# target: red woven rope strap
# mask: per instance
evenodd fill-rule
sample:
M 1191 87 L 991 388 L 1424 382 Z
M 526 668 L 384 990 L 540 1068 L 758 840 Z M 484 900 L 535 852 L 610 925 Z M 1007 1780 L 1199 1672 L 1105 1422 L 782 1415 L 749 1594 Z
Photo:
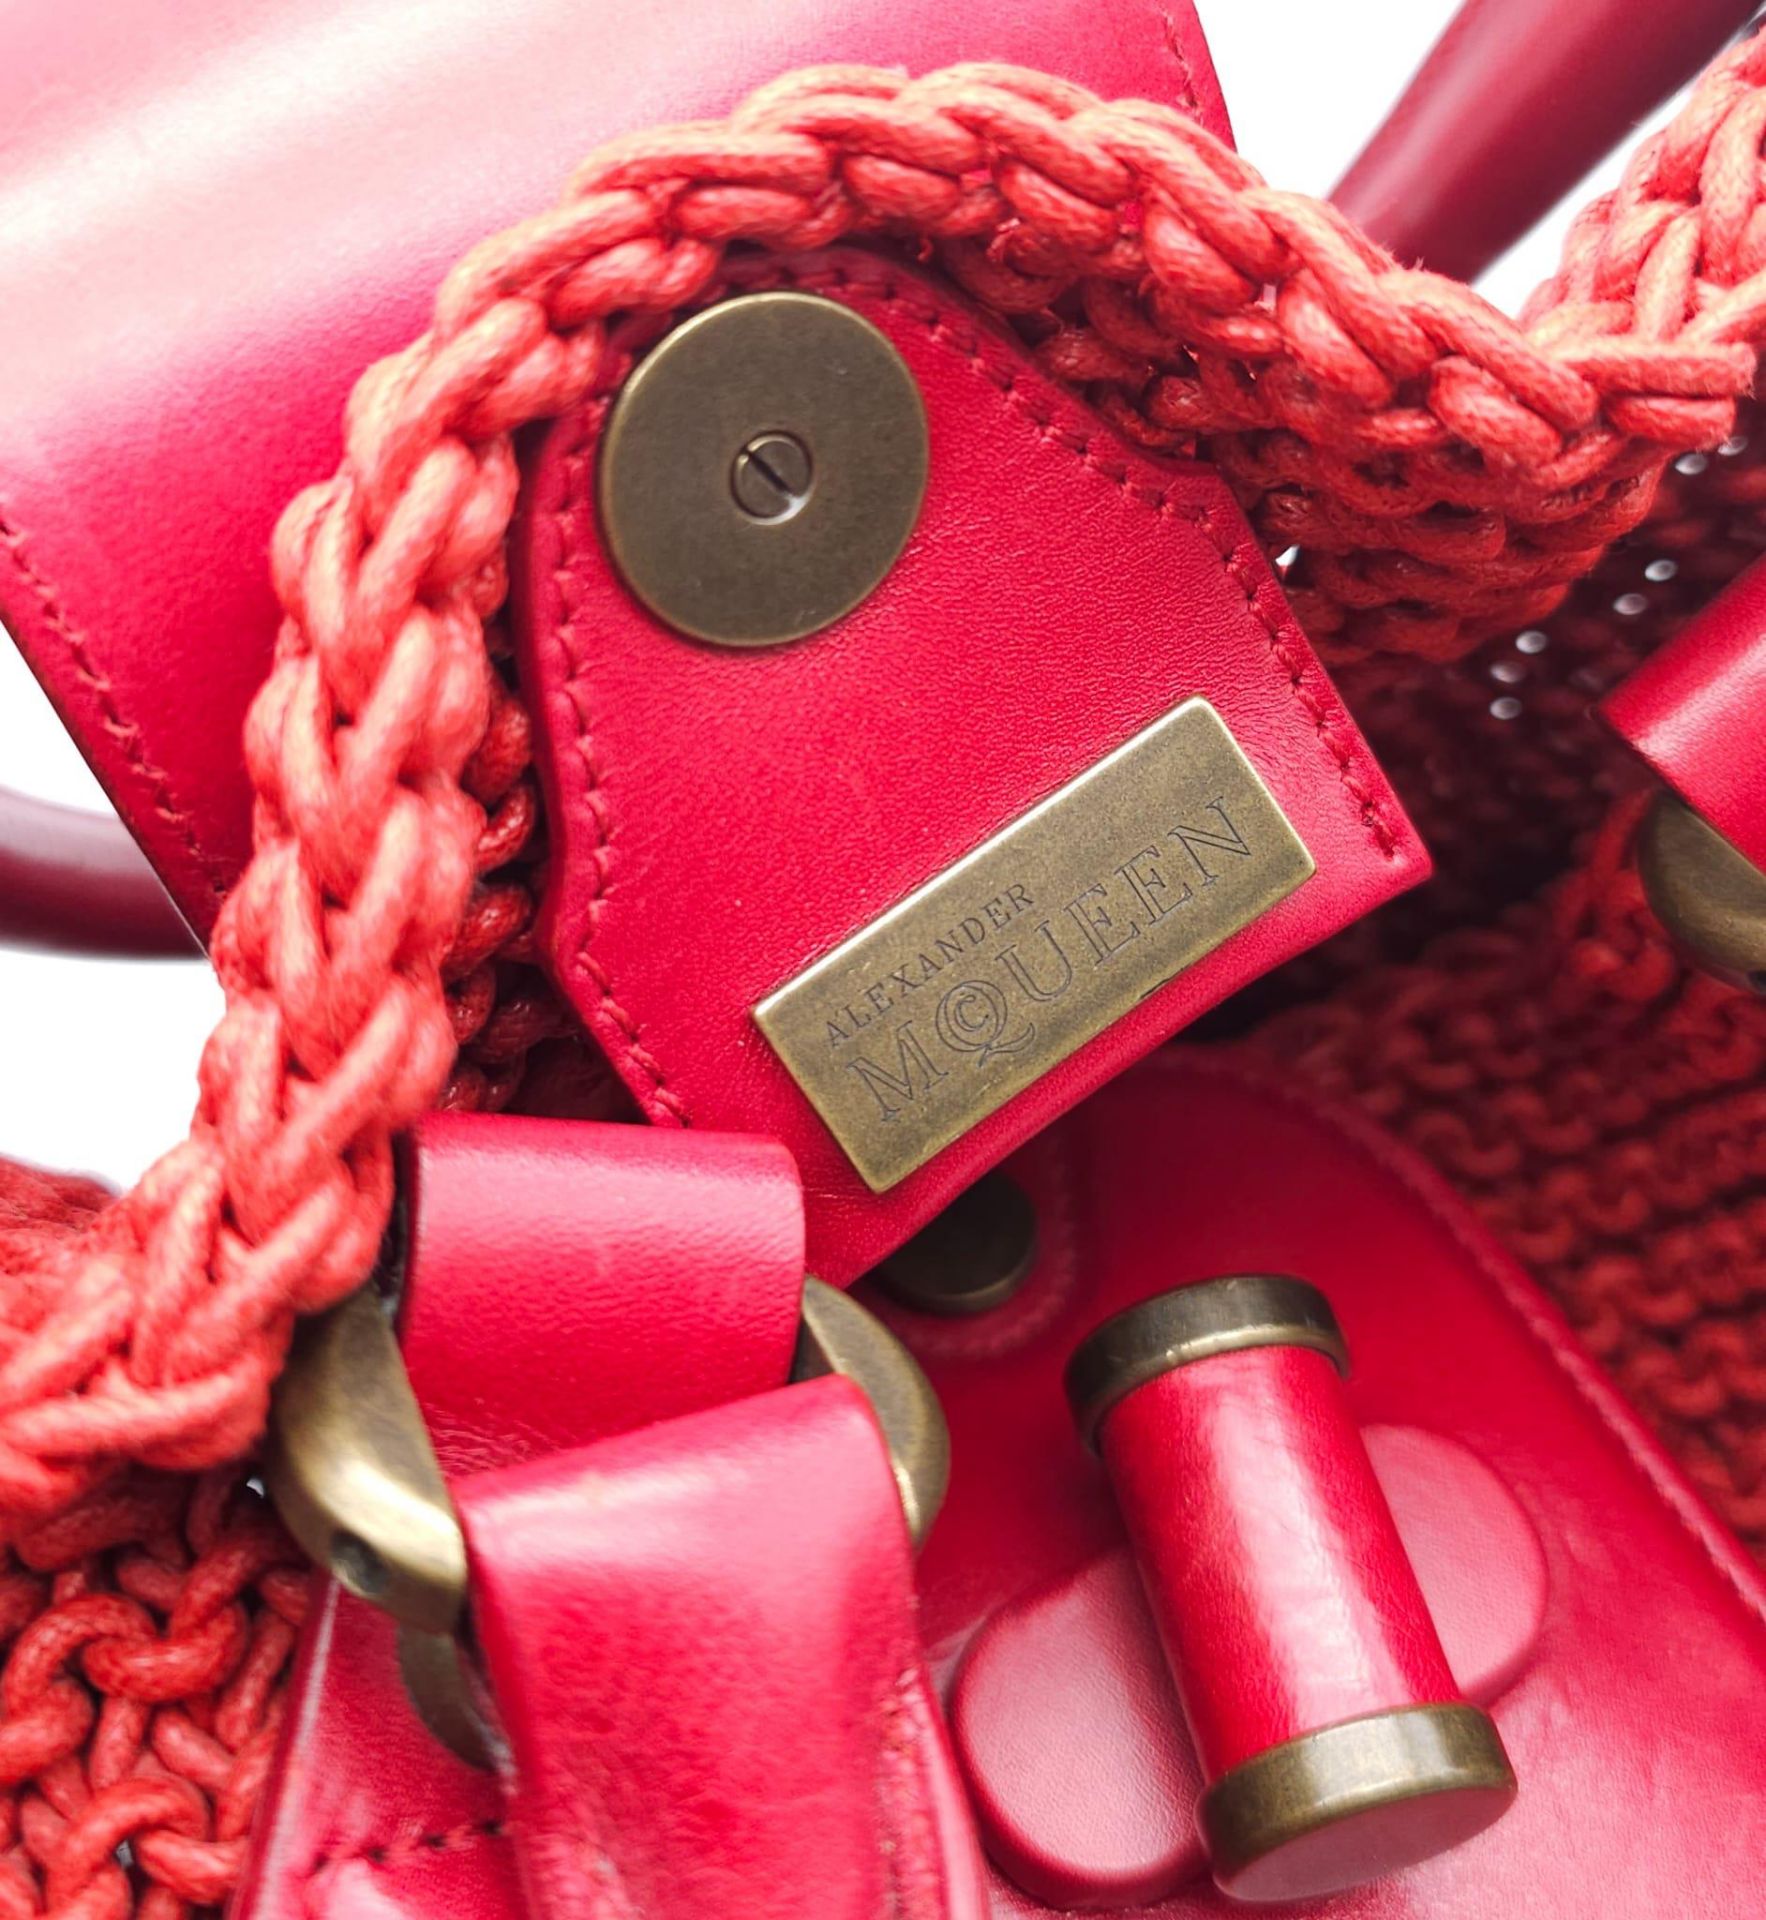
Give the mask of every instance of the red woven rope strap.
M 1563 270 L 1516 326 L 1457 284 L 1397 266 L 1322 205 L 1267 188 L 1248 165 L 1174 112 L 1142 103 L 1103 104 L 1062 81 L 978 66 L 912 80 L 870 70 L 820 69 L 763 88 L 727 120 L 650 133 L 606 148 L 583 166 L 560 205 L 474 249 L 441 286 L 430 331 L 364 376 L 350 400 L 340 472 L 293 503 L 274 540 L 275 581 L 286 618 L 245 738 L 256 801 L 253 860 L 219 920 L 213 950 L 227 1005 L 203 1059 L 191 1135 L 90 1226 L 0 1276 L 0 1519 L 12 1527 L 60 1509 L 125 1459 L 190 1469 L 236 1456 L 256 1435 L 294 1316 L 327 1306 L 367 1275 L 390 1207 L 392 1136 L 439 1093 L 456 1047 L 441 971 L 465 913 L 484 816 L 461 782 L 492 710 L 485 627 L 504 601 L 504 540 L 519 485 L 511 434 L 617 384 L 631 358 L 680 307 L 714 297 L 730 246 L 797 252 L 855 235 L 936 250 L 949 271 L 994 310 L 1022 317 L 1045 363 L 1152 444 L 1201 447 L 1240 488 L 1271 548 L 1305 547 L 1291 586 L 1302 617 L 1339 657 L 1394 648 L 1443 656 L 1542 613 L 1647 506 L 1666 458 L 1724 438 L 1766 332 L 1766 223 L 1759 191 L 1766 49 L 1749 42 L 1710 71 L 1684 112 L 1575 229 Z

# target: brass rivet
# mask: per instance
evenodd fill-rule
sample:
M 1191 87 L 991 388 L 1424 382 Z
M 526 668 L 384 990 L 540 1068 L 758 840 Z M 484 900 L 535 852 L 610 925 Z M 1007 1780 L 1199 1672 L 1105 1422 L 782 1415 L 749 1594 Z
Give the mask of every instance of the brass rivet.
M 1230 1352 L 1269 1346 L 1298 1346 L 1324 1353 L 1345 1377 L 1351 1369 L 1346 1342 L 1326 1297 L 1309 1283 L 1284 1275 L 1240 1274 L 1185 1284 L 1137 1303 L 1102 1322 L 1074 1350 L 1065 1372 L 1065 1387 L 1073 1417 L 1086 1444 L 1096 1449 L 1098 1430 L 1110 1409 L 1133 1391 L 1168 1372 Z
M 658 618 L 686 635 L 724 645 L 757 648 L 799 639 L 834 622 L 864 600 L 888 574 L 918 519 L 928 475 L 928 434 L 924 407 L 914 378 L 892 343 L 865 318 L 834 300 L 781 290 L 732 298 L 688 319 L 664 337 L 631 372 L 609 414 L 600 449 L 597 501 L 610 559 L 629 589 Z
M 979 1314 L 1003 1304 L 1017 1293 L 1034 1266 L 1037 1248 L 1035 1213 L 1023 1191 L 1004 1175 L 994 1171 L 981 1178 L 867 1276 L 900 1305 L 945 1317 Z

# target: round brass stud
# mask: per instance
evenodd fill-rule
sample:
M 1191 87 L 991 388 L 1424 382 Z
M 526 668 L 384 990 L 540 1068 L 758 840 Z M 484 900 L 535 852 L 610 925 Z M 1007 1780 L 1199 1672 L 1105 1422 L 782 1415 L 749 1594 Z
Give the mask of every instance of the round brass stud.
M 632 370 L 609 415 L 600 448 L 599 510 L 609 554 L 628 588 L 661 620 L 689 636 L 731 647 L 760 647 L 798 639 L 832 623 L 865 599 L 888 573 L 918 519 L 928 472 L 928 425 L 917 385 L 898 351 L 870 321 L 834 301 L 790 290 L 742 295 L 709 308 L 677 326 Z
M 950 1459 L 948 1429 L 936 1394 L 907 1348 L 874 1316 L 845 1293 L 810 1277 L 805 1281 L 793 1381 L 802 1381 L 835 1373 L 852 1379 L 869 1398 L 887 1443 L 890 1460 L 913 1545 L 921 1546 L 942 1504 L 948 1483 Z
M 1463 1842 L 1496 1821 L 1513 1801 L 1517 1783 L 1498 1732 L 1486 1712 L 1468 1704 L 1409 1707 L 1336 1724 L 1265 1750 L 1222 1775 L 1203 1793 L 1196 1813 L 1218 1885 L 1247 1901 L 1282 1901 L 1317 1897 L 1409 1867 Z
M 1766 993 L 1766 874 L 1674 794 L 1664 791 L 1655 797 L 1639 834 L 1638 869 L 1651 908 L 1670 933 L 1708 970 L 1739 985 Z
M 1065 1386 L 1075 1420 L 1086 1443 L 1095 1448 L 1097 1431 L 1109 1409 L 1135 1389 L 1172 1370 L 1221 1354 L 1249 1348 L 1290 1344 L 1324 1352 L 1346 1377 L 1350 1362 L 1344 1337 L 1325 1296 L 1306 1282 L 1282 1275 L 1233 1275 L 1181 1286 L 1132 1306 L 1099 1325 L 1075 1350 L 1066 1369 Z
M 1017 1293 L 1034 1266 L 1037 1250 L 1036 1219 L 1028 1198 L 1014 1182 L 996 1171 L 984 1176 L 875 1268 L 868 1277 L 899 1304 L 926 1313 L 952 1317 L 980 1314 L 1003 1304 Z

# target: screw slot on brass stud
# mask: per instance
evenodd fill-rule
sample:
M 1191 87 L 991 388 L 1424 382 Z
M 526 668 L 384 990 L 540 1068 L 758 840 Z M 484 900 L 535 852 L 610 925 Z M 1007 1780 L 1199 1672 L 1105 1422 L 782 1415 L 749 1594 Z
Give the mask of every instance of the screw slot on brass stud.
M 808 499 L 813 482 L 813 465 L 809 451 L 794 435 L 770 431 L 753 437 L 738 453 L 732 469 L 732 490 L 739 506 L 755 520 L 782 521 L 797 513 Z

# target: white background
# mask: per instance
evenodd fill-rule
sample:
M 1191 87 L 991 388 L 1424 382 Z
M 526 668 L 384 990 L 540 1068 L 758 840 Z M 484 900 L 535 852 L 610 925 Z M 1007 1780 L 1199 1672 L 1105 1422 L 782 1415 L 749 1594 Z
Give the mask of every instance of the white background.
M 0 1154 L 127 1181 L 183 1133 L 193 1101 L 195 1061 L 220 1002 L 205 965 L 92 961 L 0 951 Z M 1274 185 L 1327 194 L 1455 10 L 1454 0 L 1198 0 L 1241 150 Z M 104 807 L 106 802 L 10 644 L 0 644 L 0 783 L 67 803 Z M 1618 172 L 1617 156 L 1556 217 L 1488 275 L 1483 290 L 1510 312 L 1551 268 L 1568 209 Z

